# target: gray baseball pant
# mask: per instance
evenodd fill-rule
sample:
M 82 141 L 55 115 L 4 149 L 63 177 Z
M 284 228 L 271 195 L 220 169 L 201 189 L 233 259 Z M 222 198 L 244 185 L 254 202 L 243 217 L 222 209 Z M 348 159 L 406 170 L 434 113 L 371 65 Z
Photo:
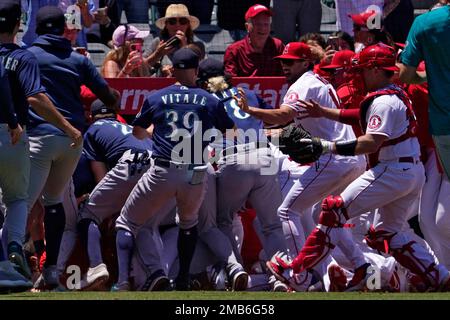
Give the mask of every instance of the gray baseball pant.
M 8 129 L 8 125 L 4 124 L 0 124 L 0 185 L 3 195 L 3 202 L 6 208 L 5 225 L 8 231 L 8 243 L 14 241 L 22 245 L 24 238 L 28 213 L 27 206 L 28 192 L 28 188 L 30 173 L 29 146 L 27 133 L 23 132 L 19 142 L 15 145 L 11 145 L 11 138 Z
M 217 173 L 218 215 L 217 217 L 219 228 L 228 236 L 234 247 L 235 256 L 240 257 L 232 232 L 233 215 L 246 204 L 244 203 L 248 200 L 254 209 L 261 224 L 261 230 L 265 239 L 262 239 L 262 243 L 266 245 L 265 250 L 270 257 L 278 251 L 286 251 L 286 245 L 282 230 L 282 226 L 279 218 L 277 215 L 277 210 L 282 200 L 277 170 L 270 175 L 267 169 L 273 167 L 275 159 L 272 154 L 272 152 L 269 148 L 248 149 L 243 153 L 236 153 L 222 157 L 219 161 L 219 169 Z
M 66 136 L 49 135 L 43 136 L 29 136 L 30 146 L 31 169 L 30 172 L 30 182 L 28 191 L 29 195 L 28 207 L 31 208 L 40 195 L 42 194 L 43 202 L 44 206 L 54 205 L 63 202 L 63 194 L 66 186 L 74 172 L 82 152 L 82 147 L 81 145 L 76 148 L 69 146 L 72 142 L 70 138 Z

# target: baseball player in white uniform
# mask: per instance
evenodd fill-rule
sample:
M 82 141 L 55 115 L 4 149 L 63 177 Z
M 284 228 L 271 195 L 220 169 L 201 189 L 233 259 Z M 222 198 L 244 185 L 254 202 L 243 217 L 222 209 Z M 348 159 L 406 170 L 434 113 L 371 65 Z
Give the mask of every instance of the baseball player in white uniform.
M 298 256 L 291 263 L 279 256 L 274 256 L 268 264 L 269 269 L 279 278 L 289 282 L 290 275 L 288 271 L 292 270 L 294 274 L 299 274 L 313 268 L 328 255 L 335 245 L 341 243 L 341 248 L 348 245 L 340 240 L 346 221 L 362 214 L 373 208 L 379 208 L 373 227 L 369 231 L 366 240 L 368 245 L 382 252 L 389 253 L 403 266 L 421 278 L 424 284 L 430 289 L 447 291 L 450 287 L 450 278 L 448 270 L 442 265 L 437 263 L 434 258 L 405 228 L 405 221 L 410 215 L 411 205 L 419 196 L 425 179 L 423 166 L 419 159 L 420 151 L 417 139 L 414 135 L 415 119 L 410 102 L 405 92 L 391 81 L 393 74 L 397 70 L 395 49 L 380 43 L 364 49 L 360 55 L 358 65 L 369 93 L 361 104 L 360 113 L 347 113 L 329 108 L 325 108 L 313 102 L 301 102 L 302 106 L 308 109 L 311 116 L 321 116 L 350 123 L 360 121 L 365 134 L 356 139 L 334 142 L 307 139 L 303 141 L 306 145 L 319 145 L 320 153 L 330 153 L 351 156 L 379 151 L 379 162 L 353 182 L 338 196 L 329 195 L 322 203 L 322 209 L 317 226 L 307 239 L 305 245 Z M 365 287 L 368 275 L 367 268 L 356 270 L 354 277 L 347 286 L 354 287 Z M 305 147 L 299 142 L 299 148 Z
M 425 237 L 441 263 L 445 265 L 448 270 L 450 267 L 450 198 L 450 182 L 441 169 L 438 164 L 438 159 L 434 148 L 427 149 L 428 155 L 428 159 L 424 165 L 427 178 L 422 192 L 420 202 L 419 217 L 420 227 Z
M 314 136 L 318 136 L 332 141 L 349 140 L 356 138 L 350 126 L 324 119 L 312 119 L 297 105 L 300 100 L 319 100 L 324 105 L 330 108 L 336 109 L 339 102 L 335 91 L 331 85 L 317 75 L 312 72 L 313 58 L 310 47 L 303 43 L 288 43 L 283 54 L 275 58 L 280 59 L 287 79 L 291 86 L 285 96 L 282 104 L 279 109 L 269 110 L 262 110 L 247 106 L 241 99 L 240 104 L 244 111 L 270 124 L 287 124 L 294 119 L 296 125 L 303 127 Z M 325 154 L 315 163 L 308 167 L 294 184 L 278 209 L 278 213 L 283 223 L 283 229 L 288 243 L 290 256 L 295 257 L 303 246 L 304 242 L 303 229 L 297 216 L 307 213 L 313 205 L 331 192 L 339 192 L 364 171 L 365 166 L 364 159 L 358 156 L 344 157 L 339 155 Z M 365 263 L 362 254 L 356 254 L 351 258 L 356 268 Z

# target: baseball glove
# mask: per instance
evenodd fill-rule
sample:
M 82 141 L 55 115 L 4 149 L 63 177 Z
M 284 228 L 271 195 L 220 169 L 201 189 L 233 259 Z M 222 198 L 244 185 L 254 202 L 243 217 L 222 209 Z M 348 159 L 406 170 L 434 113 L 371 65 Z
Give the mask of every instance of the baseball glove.
M 317 161 L 323 152 L 322 144 L 320 138 L 312 137 L 304 128 L 293 125 L 289 125 L 289 126 L 283 129 L 279 137 L 279 147 L 282 152 L 290 156 L 292 160 L 298 163 L 302 164 L 311 163 Z

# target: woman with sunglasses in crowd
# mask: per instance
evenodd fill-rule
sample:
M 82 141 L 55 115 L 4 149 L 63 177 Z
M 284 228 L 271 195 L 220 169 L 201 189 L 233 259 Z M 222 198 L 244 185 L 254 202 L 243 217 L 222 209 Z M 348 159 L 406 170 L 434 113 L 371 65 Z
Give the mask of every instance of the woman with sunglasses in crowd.
M 144 60 L 149 67 L 152 67 L 152 73 L 160 77 L 170 77 L 172 74 L 172 67 L 171 58 L 176 49 L 186 46 L 194 42 L 194 36 L 193 31 L 198 27 L 200 23 L 198 18 L 190 15 L 187 7 L 182 4 L 173 4 L 167 7 L 165 16 L 157 20 L 155 24 L 161 31 L 160 36 L 154 39 L 150 47 L 151 53 L 144 58 Z

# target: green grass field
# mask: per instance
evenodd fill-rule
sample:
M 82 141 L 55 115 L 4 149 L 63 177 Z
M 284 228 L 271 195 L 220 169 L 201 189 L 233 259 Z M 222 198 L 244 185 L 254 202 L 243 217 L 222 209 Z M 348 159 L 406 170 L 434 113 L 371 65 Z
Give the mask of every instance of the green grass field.
M 192 292 L 123 292 L 119 293 L 103 292 L 69 292 L 59 293 L 47 292 L 31 293 L 32 292 L 8 294 L 0 296 L 0 300 L 450 300 L 450 293 L 350 293 L 282 293 L 260 292 L 224 292 L 202 291 L 194 291 Z

